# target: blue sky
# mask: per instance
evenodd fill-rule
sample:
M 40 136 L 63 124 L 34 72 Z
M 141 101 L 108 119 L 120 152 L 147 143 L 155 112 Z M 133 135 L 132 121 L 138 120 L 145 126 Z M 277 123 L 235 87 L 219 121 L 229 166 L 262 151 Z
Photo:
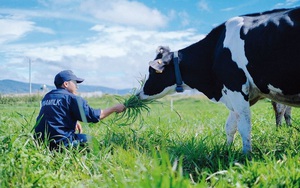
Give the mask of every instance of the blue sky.
M 56 0 L 0 0 L 0 79 L 11 79 L 25 82 L 29 82 L 29 59 L 32 65 L 31 81 L 36 83 L 53 85 L 53 78 L 60 70 L 71 69 L 79 77 L 85 78 L 84 85 L 98 85 L 121 89 L 126 88 L 139 87 L 139 82 L 147 73 L 148 62 L 154 58 L 157 45 L 167 45 L 174 51 L 185 47 L 200 40 L 213 28 L 232 17 L 249 13 L 259 12 L 279 8 L 287 8 L 300 6 L 300 0 L 162 0 Z

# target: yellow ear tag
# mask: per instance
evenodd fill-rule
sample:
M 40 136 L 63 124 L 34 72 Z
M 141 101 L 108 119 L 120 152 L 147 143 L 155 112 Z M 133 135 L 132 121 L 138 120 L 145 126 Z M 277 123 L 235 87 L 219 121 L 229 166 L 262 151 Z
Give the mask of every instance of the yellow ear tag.
M 162 60 L 160 59 L 156 61 L 159 63 L 157 64 L 162 64 Z
M 162 73 L 162 71 L 156 70 L 156 73 Z

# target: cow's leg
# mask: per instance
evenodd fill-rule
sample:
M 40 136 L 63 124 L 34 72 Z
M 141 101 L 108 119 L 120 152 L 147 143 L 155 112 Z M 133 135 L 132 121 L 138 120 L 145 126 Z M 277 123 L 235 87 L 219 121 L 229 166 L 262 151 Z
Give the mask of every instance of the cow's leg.
M 249 104 L 247 101 L 248 105 L 241 105 L 242 108 L 238 108 L 237 111 L 238 114 L 237 123 L 238 130 L 242 138 L 243 146 L 243 153 L 247 153 L 246 154 L 252 151 L 251 140 L 251 113 Z
M 235 134 L 237 130 L 237 115 L 234 111 L 230 111 L 230 113 L 227 120 L 225 125 L 225 129 L 227 137 L 227 144 L 230 145 L 231 145 L 234 139 Z
M 223 91 L 224 91 L 224 97 L 222 98 L 221 99 L 224 104 L 232 111 L 229 116 L 226 123 L 226 130 L 228 143 L 233 141 L 234 130 L 236 130 L 236 127 L 242 138 L 243 144 L 243 153 L 247 154 L 248 153 L 252 151 L 251 142 L 251 116 L 250 105 L 249 101 L 245 100 L 245 98 L 243 94 L 239 92 L 233 92 L 225 88 Z
M 291 126 L 291 107 L 290 106 L 286 106 L 286 109 L 284 115 L 286 123 L 288 126 Z
M 272 105 L 275 112 L 276 126 L 278 126 L 276 127 L 281 126 L 282 122 L 282 119 L 284 115 L 286 107 L 285 105 L 272 101 Z

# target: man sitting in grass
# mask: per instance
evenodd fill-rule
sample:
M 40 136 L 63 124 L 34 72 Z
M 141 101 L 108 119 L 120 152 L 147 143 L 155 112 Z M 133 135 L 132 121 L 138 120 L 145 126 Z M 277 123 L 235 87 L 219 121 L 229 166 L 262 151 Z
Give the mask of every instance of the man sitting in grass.
M 85 80 L 76 76 L 75 76 L 71 70 L 65 70 L 60 72 L 55 76 L 54 83 L 56 88 L 45 95 L 41 102 L 41 107 L 40 112 L 37 118 L 37 125 L 35 128 L 35 137 L 49 144 L 51 150 L 56 149 L 63 145 L 67 147 L 71 146 L 76 147 L 80 145 L 83 145 L 88 142 L 88 135 L 82 134 L 82 127 L 78 121 L 98 123 L 97 122 L 115 112 L 119 113 L 125 111 L 125 106 L 122 104 L 118 104 L 106 109 L 92 109 L 83 98 L 76 95 L 78 89 L 77 85 Z M 79 133 L 75 133 L 77 129 Z

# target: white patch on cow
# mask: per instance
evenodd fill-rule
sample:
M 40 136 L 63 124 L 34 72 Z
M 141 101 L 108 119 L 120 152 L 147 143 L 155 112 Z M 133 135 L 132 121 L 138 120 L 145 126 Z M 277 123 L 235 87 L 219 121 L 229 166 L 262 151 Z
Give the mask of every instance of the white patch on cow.
M 244 24 L 244 20 L 243 17 L 235 17 L 225 22 L 226 30 L 225 38 L 223 44 L 223 45 L 230 50 L 232 56 L 232 60 L 237 63 L 237 66 L 243 70 L 246 76 L 251 83 L 253 83 L 253 80 L 246 67 L 248 63 L 248 61 L 245 54 L 245 50 L 244 45 L 245 45 L 244 41 L 240 37 L 240 32 L 241 28 Z M 244 88 L 242 89 L 246 89 L 248 88 Z
M 237 114 L 232 111 L 230 111 L 230 113 L 228 117 L 225 125 L 225 129 L 227 138 L 227 144 L 230 145 L 233 143 L 235 134 L 237 130 Z
M 243 144 L 243 153 L 247 153 L 252 150 L 251 149 L 251 115 L 250 106 L 249 102 L 245 100 L 243 95 L 239 92 L 229 90 L 229 89 L 224 86 L 222 90 L 222 97 L 220 98 L 220 102 L 224 103 L 231 111 L 226 123 L 225 128 L 227 136 L 227 141 L 230 145 L 233 141 L 236 130 L 238 130 L 242 138 Z
M 282 90 L 278 88 L 276 88 L 270 84 L 268 86 L 269 91 L 270 89 L 270 94 L 276 95 L 274 94 L 279 94 L 283 95 Z
M 223 45 L 228 48 L 229 48 L 232 54 L 232 60 L 233 60 L 239 64 L 237 65 L 241 68 L 243 68 L 246 64 L 247 66 L 248 61 L 246 58 L 244 50 L 244 41 L 240 39 L 240 30 L 244 23 L 242 17 L 234 17 L 226 22 L 226 33 Z
M 243 28 L 244 35 L 245 34 L 246 34 L 251 30 L 255 28 L 259 27 L 263 25 L 265 28 L 269 23 L 274 24 L 278 27 L 280 25 L 280 21 L 281 21 L 285 20 L 286 24 L 288 24 L 293 27 L 294 26 L 294 22 L 291 19 L 287 14 L 284 15 L 279 17 L 277 16 L 273 16 L 270 14 L 268 15 L 262 15 L 258 17 L 254 17 L 249 19 L 252 21 L 247 21 L 249 22 L 244 25 L 247 26 Z M 274 14 L 276 14 L 275 12 Z
M 294 25 L 294 22 L 290 19 L 291 18 L 287 15 L 284 16 L 280 18 L 283 19 L 286 21 L 287 25 L 288 24 L 292 26 Z M 276 17 L 272 18 L 271 16 L 270 20 L 277 26 L 281 25 L 280 24 L 280 19 L 279 19 Z M 265 27 L 268 23 L 268 21 L 263 20 L 264 25 Z
M 292 26 L 294 26 L 294 22 L 292 21 L 288 15 L 287 15 L 283 18 L 287 21 L 285 22 L 289 24 Z
M 139 98 L 143 100 L 147 100 L 158 99 L 164 97 L 164 96 L 176 93 L 176 84 L 173 85 L 168 87 L 167 87 L 161 92 L 155 95 L 146 95 L 143 91 L 143 89 L 140 90 L 142 91 L 137 92 L 139 96 Z M 184 83 L 183 82 L 182 86 L 184 90 L 191 90 L 191 88 L 187 85 Z
M 244 102 L 248 104 L 248 101 L 245 101 L 244 97 L 240 92 L 234 91 L 229 90 L 229 89 L 225 87 L 227 86 L 223 86 L 222 92 L 222 96 L 219 101 L 220 102 L 224 103 L 228 109 L 232 111 L 236 111 L 239 105 L 240 104 L 244 103 Z M 234 105 L 238 104 L 237 105 L 237 106 Z
M 157 99 L 161 98 L 167 95 L 175 93 L 176 84 L 168 87 L 167 87 L 161 92 L 157 94 L 153 95 L 146 95 L 143 91 L 142 89 L 141 92 L 139 94 L 140 99 L 144 100 L 148 100 Z

